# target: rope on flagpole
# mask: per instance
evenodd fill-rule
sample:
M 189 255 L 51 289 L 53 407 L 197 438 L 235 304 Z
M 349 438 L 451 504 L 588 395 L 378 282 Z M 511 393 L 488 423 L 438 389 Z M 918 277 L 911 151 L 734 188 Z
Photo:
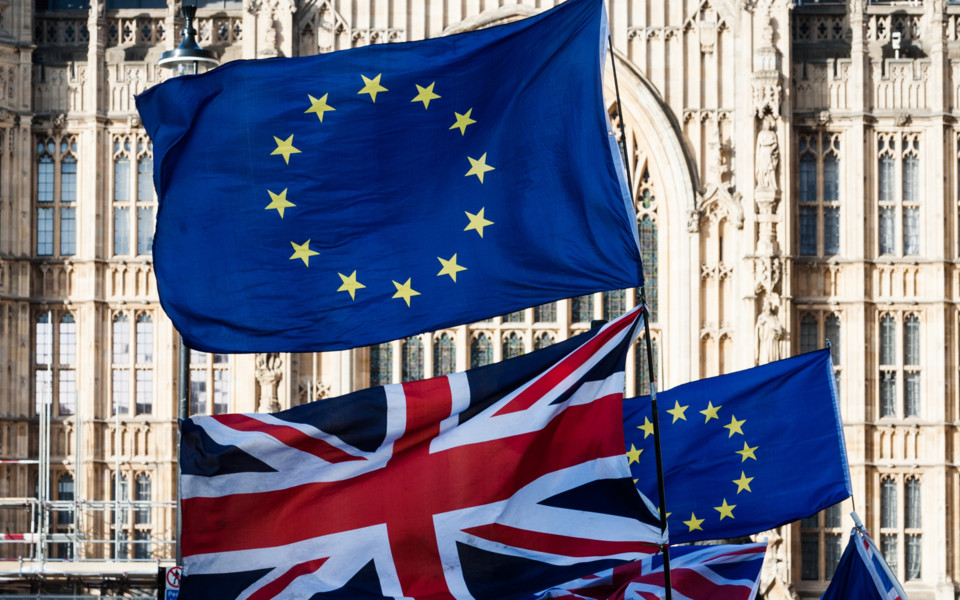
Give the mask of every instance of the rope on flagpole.
M 646 342 L 647 367 L 649 374 L 651 405 L 657 475 L 660 529 L 662 535 L 667 534 L 667 517 L 660 434 L 656 390 L 656 378 L 653 361 L 652 340 L 649 323 L 649 313 L 647 306 L 644 286 L 639 289 Z M 633 185 L 626 143 L 626 132 L 614 56 L 612 37 L 608 33 L 608 40 L 620 128 L 620 146 L 623 164 L 632 201 L 633 195 Z M 663 557 L 665 600 L 672 600 L 672 590 L 670 569 L 669 542 L 660 545 Z M 642 261 L 639 266 L 640 281 L 644 281 Z

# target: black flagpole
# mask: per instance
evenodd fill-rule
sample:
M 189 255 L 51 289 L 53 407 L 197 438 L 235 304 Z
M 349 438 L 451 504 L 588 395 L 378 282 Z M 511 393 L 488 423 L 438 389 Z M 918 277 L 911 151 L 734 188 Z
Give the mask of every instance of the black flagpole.
M 659 424 L 656 391 L 656 377 L 654 369 L 652 346 L 652 340 L 649 324 L 649 313 L 647 309 L 645 294 L 645 289 L 640 287 L 640 296 L 646 341 L 646 350 L 652 412 L 652 421 L 654 433 L 655 458 L 657 473 L 659 512 L 660 527 L 662 535 L 667 533 L 667 517 Z M 632 201 L 633 187 L 626 145 L 626 137 L 624 119 L 613 53 L 612 36 L 608 35 L 608 39 L 619 118 L 620 135 L 620 144 L 624 167 Z M 661 547 L 664 564 L 664 576 L 665 600 L 672 600 L 672 591 L 670 569 L 669 543 L 663 543 Z M 640 269 L 641 282 L 643 280 L 642 263 Z

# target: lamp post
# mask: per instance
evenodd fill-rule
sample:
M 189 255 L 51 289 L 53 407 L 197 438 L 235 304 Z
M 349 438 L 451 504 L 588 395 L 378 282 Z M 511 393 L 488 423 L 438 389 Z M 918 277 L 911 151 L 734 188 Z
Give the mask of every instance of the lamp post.
M 217 66 L 219 62 L 212 51 L 203 49 L 199 45 L 196 38 L 197 32 L 193 25 L 197 7 L 193 6 L 183 5 L 180 11 L 184 21 L 184 26 L 182 30 L 182 40 L 176 49 L 163 52 L 158 63 L 160 67 L 169 68 L 173 70 L 175 76 L 197 74 Z
M 197 31 L 193 24 L 197 9 L 196 5 L 182 5 L 180 11 L 184 21 L 181 42 L 176 49 L 163 52 L 158 62 L 159 67 L 171 69 L 174 77 L 185 75 L 195 75 L 215 67 L 220 63 L 212 51 L 201 48 L 196 39 Z M 189 415 L 189 352 L 181 334 L 179 340 L 178 365 L 178 419 L 186 419 Z M 181 509 L 178 503 L 176 514 L 176 565 L 182 565 L 182 551 L 181 547 L 182 521 Z M 178 496 L 181 489 L 181 474 L 178 456 L 177 465 L 177 478 Z M 180 440 L 178 427 L 178 437 L 177 444 L 179 456 Z

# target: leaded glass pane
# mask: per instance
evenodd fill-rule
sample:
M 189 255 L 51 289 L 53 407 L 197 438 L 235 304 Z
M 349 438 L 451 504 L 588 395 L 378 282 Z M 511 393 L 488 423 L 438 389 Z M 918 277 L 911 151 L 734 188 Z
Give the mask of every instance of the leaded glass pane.
M 145 474 L 141 474 L 137 476 L 135 490 L 135 500 L 138 502 L 148 502 L 152 500 L 152 484 L 149 476 Z M 139 505 L 135 511 L 134 516 L 134 524 L 149 524 L 151 521 L 150 510 L 149 506 Z
M 813 580 L 815 581 L 819 579 L 819 535 L 816 533 L 803 533 L 801 536 L 801 561 L 802 565 L 801 572 L 801 576 L 803 580 Z
M 886 254 L 893 254 L 895 251 L 895 242 L 894 227 L 895 215 L 894 208 L 890 207 L 881 207 L 879 211 L 879 230 L 878 234 L 879 242 L 879 252 L 881 255 Z
M 61 370 L 59 373 L 59 394 L 58 403 L 60 416 L 75 414 L 77 393 L 76 384 L 76 372 L 72 370 Z
M 880 327 L 880 365 L 895 365 L 896 324 L 892 315 L 887 314 L 881 318 Z
M 208 399 L 206 371 L 198 369 L 190 369 L 190 414 L 206 414 L 208 410 Z
M 549 333 L 545 332 L 541 332 L 535 339 L 534 344 L 534 349 L 539 350 L 551 346 L 554 342 L 553 336 Z
M 129 363 L 130 359 L 130 332 L 129 323 L 126 315 L 120 314 L 115 316 L 113 321 L 112 334 L 113 349 L 112 354 L 112 362 L 115 364 L 122 364 Z
M 148 530 L 136 530 L 134 533 L 134 559 L 151 559 L 151 546 L 149 542 L 151 538 L 151 532 Z
M 903 207 L 903 252 L 905 256 L 910 255 L 919 255 L 919 208 L 915 207 Z
M 920 366 L 920 323 L 918 317 L 913 314 L 909 314 L 904 321 L 904 365 Z
M 903 203 L 920 203 L 919 161 L 919 158 L 915 156 L 906 156 L 903 161 Z
M 136 331 L 136 362 L 139 364 L 151 364 L 153 361 L 153 324 L 150 316 L 144 313 L 137 316 Z
M 49 256 L 53 254 L 54 216 L 54 208 L 37 208 L 37 254 L 41 256 Z
M 150 414 L 152 411 L 153 389 L 153 371 L 146 369 L 136 369 L 136 415 Z
M 72 502 L 74 499 L 74 481 L 72 476 L 68 474 L 64 474 L 59 478 L 57 486 L 57 500 L 63 502 Z M 57 523 L 60 525 L 72 525 L 74 512 L 72 508 L 57 510 Z
M 213 369 L 213 414 L 223 414 L 229 412 L 229 401 L 230 387 L 229 370 L 225 369 Z
M 898 550 L 897 535 L 893 534 L 881 534 L 881 551 L 885 560 L 893 573 L 897 573 L 899 561 L 898 560 Z
M 658 320 L 658 230 L 657 225 L 649 216 L 645 216 L 639 221 L 638 232 L 640 241 L 641 259 L 644 272 L 644 289 L 650 320 L 655 324 Z M 638 289 L 638 304 L 640 299 Z
M 113 251 L 114 255 L 123 255 L 129 253 L 130 243 L 130 231 L 129 208 L 125 207 L 115 207 L 113 213 L 113 226 L 114 230 Z
M 896 416 L 896 373 L 889 371 L 880 372 L 880 393 L 881 417 L 892 417 Z
M 817 208 L 809 206 L 800 206 L 799 224 L 800 230 L 799 234 L 800 240 L 800 254 L 807 256 L 815 256 L 817 253 Z
M 137 254 L 142 256 L 151 254 L 155 228 L 153 207 L 137 207 Z
M 920 481 L 915 477 L 908 477 L 905 482 L 905 527 L 909 529 L 921 529 L 921 492 Z
M 808 313 L 801 316 L 800 327 L 800 352 L 803 353 L 812 351 L 818 349 L 820 344 L 818 337 L 818 324 L 814 315 Z
M 626 310 L 626 301 L 625 290 L 614 290 L 602 293 L 603 305 L 603 318 L 609 321 L 614 319 L 623 314 Z
M 66 203 L 75 202 L 77 197 L 77 164 L 76 159 L 71 156 L 67 156 L 62 159 L 61 166 L 61 179 L 60 184 L 61 190 L 60 201 Z
M 570 300 L 571 304 L 571 321 L 574 323 L 590 323 L 593 319 L 593 294 L 586 295 L 575 297 Z
M 480 332 L 473 340 L 471 344 L 471 368 L 475 368 L 493 363 L 493 355 L 492 344 L 486 334 Z
M 508 336 L 505 337 L 502 345 L 503 357 L 504 360 L 520 356 L 524 354 L 524 347 L 522 338 L 515 332 L 511 332 Z
M 406 382 L 423 379 L 423 352 L 422 343 L 420 339 L 416 337 L 410 337 L 403 340 L 401 356 L 402 364 L 402 381 Z
M 49 365 L 52 363 L 53 341 L 53 329 L 49 313 L 43 313 L 37 318 L 36 333 L 35 363 L 39 366 L 42 365 Z
M 842 538 L 841 534 L 833 533 L 827 533 L 824 537 L 825 580 L 832 580 L 842 554 Z
M 829 507 L 824 510 L 824 527 L 831 528 L 838 528 L 842 526 L 842 515 L 841 504 L 837 503 Z
M 801 528 L 806 529 L 817 529 L 819 526 L 819 513 L 801 519 Z
M 76 209 L 72 207 L 62 207 L 60 210 L 61 223 L 60 221 L 60 254 L 64 256 L 76 255 Z
M 556 302 L 552 302 L 534 307 L 534 323 L 555 323 L 557 320 L 557 309 Z
M 146 155 L 140 158 L 138 162 L 137 199 L 138 202 L 151 202 L 154 200 L 153 191 L 153 183 L 152 179 L 153 173 L 153 157 Z
M 124 415 L 129 413 L 130 395 L 130 375 L 128 370 L 124 369 L 113 369 L 112 378 L 112 390 L 114 414 Z
M 881 495 L 880 499 L 881 517 L 881 528 L 897 528 L 897 485 L 895 480 L 891 478 L 884 478 L 881 482 Z
M 455 344 L 448 334 L 444 333 L 439 338 L 434 341 L 434 376 L 443 376 L 455 372 L 456 368 L 456 353 Z
M 116 159 L 114 163 L 114 202 L 128 202 L 130 199 L 130 162 L 127 157 L 121 156 Z
M 839 175 L 839 161 L 837 155 L 831 152 L 825 155 L 823 159 L 823 167 L 824 181 L 823 198 L 824 202 L 835 202 L 839 201 L 840 178 Z
M 825 319 L 825 337 L 830 343 L 830 348 L 833 366 L 839 365 L 841 341 L 841 332 L 840 319 L 838 315 L 832 314 Z
M 906 569 L 905 578 L 907 581 L 921 579 L 922 536 L 920 534 L 906 534 Z
M 880 202 L 891 202 L 895 201 L 895 160 L 893 156 L 885 155 L 879 159 L 878 182 L 878 197 Z
M 799 201 L 805 203 L 817 203 L 817 167 L 815 154 L 809 153 L 805 153 L 800 157 L 799 174 Z
M 502 316 L 502 321 L 508 323 L 519 323 L 523 322 L 525 318 L 524 315 L 525 311 L 521 310 Z
M 904 417 L 915 417 L 920 416 L 920 374 L 916 372 L 906 372 L 904 375 Z
M 37 370 L 35 374 L 35 406 L 37 414 L 40 414 L 42 408 L 45 403 L 52 402 L 52 372 L 48 370 Z
M 391 343 L 385 342 L 370 347 L 370 383 L 371 387 L 385 385 L 392 382 L 392 366 L 393 360 Z
M 44 155 L 40 157 L 38 167 L 37 198 L 38 202 L 53 202 L 54 198 L 54 166 L 52 157 L 48 155 Z
M 840 253 L 840 209 L 836 207 L 824 207 L 824 254 L 829 255 L 834 255 Z

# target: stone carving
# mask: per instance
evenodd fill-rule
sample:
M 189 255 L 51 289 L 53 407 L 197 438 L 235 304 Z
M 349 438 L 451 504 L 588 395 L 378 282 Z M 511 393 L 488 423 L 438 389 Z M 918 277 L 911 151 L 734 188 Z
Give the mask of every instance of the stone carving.
M 786 583 L 789 579 L 789 566 L 788 559 L 789 549 L 783 537 L 781 528 L 777 528 L 752 536 L 755 541 L 767 540 L 767 560 L 765 560 L 761 571 L 758 592 L 758 598 L 775 598 L 781 600 L 797 600 L 798 596 L 791 586 Z
M 280 410 L 277 389 L 283 373 L 283 362 L 278 353 L 258 353 L 255 358 L 255 375 L 258 382 L 258 396 L 257 411 L 262 413 L 267 412 L 275 412 Z
M 778 190 L 779 146 L 775 127 L 776 122 L 773 116 L 768 115 L 763 118 L 761 129 L 757 136 L 756 145 L 756 162 L 755 171 L 757 188 Z
M 758 365 L 782 359 L 781 342 L 786 334 L 777 313 L 779 309 L 778 294 L 767 294 L 763 301 L 763 309 L 758 317 L 755 330 L 755 360 Z

